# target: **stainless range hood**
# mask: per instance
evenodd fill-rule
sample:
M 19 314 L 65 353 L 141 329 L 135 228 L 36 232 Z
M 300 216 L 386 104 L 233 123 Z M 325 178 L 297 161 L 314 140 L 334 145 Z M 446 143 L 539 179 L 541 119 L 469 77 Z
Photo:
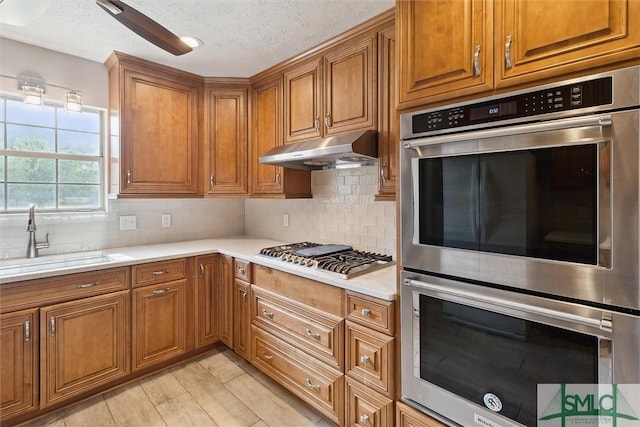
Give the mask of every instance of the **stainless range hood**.
M 260 163 L 269 164 L 304 170 L 356 167 L 376 164 L 378 155 L 377 142 L 377 131 L 367 130 L 347 133 L 324 138 L 319 138 L 276 147 L 259 157 Z

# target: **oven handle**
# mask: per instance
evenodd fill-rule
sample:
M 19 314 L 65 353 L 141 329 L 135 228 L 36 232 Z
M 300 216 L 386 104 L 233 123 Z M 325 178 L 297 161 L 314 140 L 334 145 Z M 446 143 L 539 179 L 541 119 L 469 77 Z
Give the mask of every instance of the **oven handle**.
M 549 309 L 534 306 L 513 301 L 507 302 L 502 299 L 488 296 L 466 291 L 455 290 L 445 286 L 433 284 L 412 279 L 405 279 L 403 284 L 461 298 L 461 303 L 470 299 L 479 302 L 510 309 L 516 309 L 531 314 L 552 318 L 563 321 L 579 324 L 590 327 L 611 332 L 612 328 L 611 324 L 607 325 L 598 320 L 587 318 L 581 316 Z
M 465 132 L 448 135 L 421 138 L 411 141 L 404 142 L 403 147 L 408 149 L 417 148 L 422 146 L 429 145 L 472 140 L 477 139 L 517 135 L 537 132 L 541 132 L 591 126 L 611 126 L 612 122 L 612 115 L 605 115 L 563 119 L 546 122 L 510 126 L 493 129 Z

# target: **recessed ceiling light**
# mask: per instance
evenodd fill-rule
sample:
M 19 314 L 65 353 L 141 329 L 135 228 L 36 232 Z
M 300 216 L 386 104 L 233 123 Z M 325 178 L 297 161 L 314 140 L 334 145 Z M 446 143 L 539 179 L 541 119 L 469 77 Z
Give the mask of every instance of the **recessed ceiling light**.
M 203 41 L 193 36 L 181 36 L 180 39 L 190 47 L 193 48 L 197 48 L 203 46 Z

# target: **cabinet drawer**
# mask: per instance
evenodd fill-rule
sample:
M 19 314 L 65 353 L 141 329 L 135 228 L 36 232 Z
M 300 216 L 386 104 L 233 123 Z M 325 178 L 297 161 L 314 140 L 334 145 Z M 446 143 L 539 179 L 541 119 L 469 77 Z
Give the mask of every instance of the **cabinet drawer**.
M 390 335 L 394 335 L 394 301 L 386 301 L 364 295 L 347 292 L 347 319 L 351 320 L 368 327 Z
M 237 259 L 234 259 L 234 271 L 235 277 L 246 282 L 251 282 L 251 263 L 249 262 Z
M 122 267 L 91 272 L 66 275 L 43 279 L 37 279 L 26 281 L 6 284 L 2 285 L 2 296 L 0 304 L 2 313 L 23 309 L 47 305 L 117 291 L 129 289 L 129 267 Z
M 327 366 L 270 334 L 261 330 L 254 325 L 252 329 L 251 362 L 266 374 L 288 389 L 337 424 L 343 425 L 344 403 L 344 376 L 341 372 Z
M 182 279 L 186 277 L 186 259 L 175 259 L 177 260 L 172 260 L 149 263 L 138 265 L 132 267 L 133 287 L 143 286 L 158 283 Z
M 342 319 L 314 309 L 289 299 L 285 299 L 258 287 L 254 286 L 253 291 L 252 318 L 256 325 L 281 337 L 310 353 L 310 354 L 335 368 L 342 370 L 344 355 L 344 327 Z
M 421 412 L 407 405 L 400 401 L 396 402 L 396 423 L 397 427 L 445 427 L 445 425 Z
M 385 427 L 392 426 L 394 414 L 393 409 L 393 400 L 385 396 L 370 389 L 352 378 L 346 377 L 346 412 L 345 417 L 346 425 L 350 426 L 373 427 Z
M 371 388 L 388 396 L 393 396 L 394 386 L 394 338 L 368 329 L 347 320 L 346 325 L 347 342 L 346 373 L 353 378 L 357 379 L 366 384 Z

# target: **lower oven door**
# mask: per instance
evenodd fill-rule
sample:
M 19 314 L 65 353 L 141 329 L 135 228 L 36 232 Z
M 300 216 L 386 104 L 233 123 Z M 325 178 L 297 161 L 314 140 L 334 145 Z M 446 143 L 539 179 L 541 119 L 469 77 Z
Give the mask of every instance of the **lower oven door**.
M 640 384 L 640 319 L 635 316 L 597 308 L 403 271 L 401 296 L 402 388 L 404 399 L 414 402 L 454 422 L 464 426 L 483 425 L 488 426 L 537 425 L 537 384 Z

